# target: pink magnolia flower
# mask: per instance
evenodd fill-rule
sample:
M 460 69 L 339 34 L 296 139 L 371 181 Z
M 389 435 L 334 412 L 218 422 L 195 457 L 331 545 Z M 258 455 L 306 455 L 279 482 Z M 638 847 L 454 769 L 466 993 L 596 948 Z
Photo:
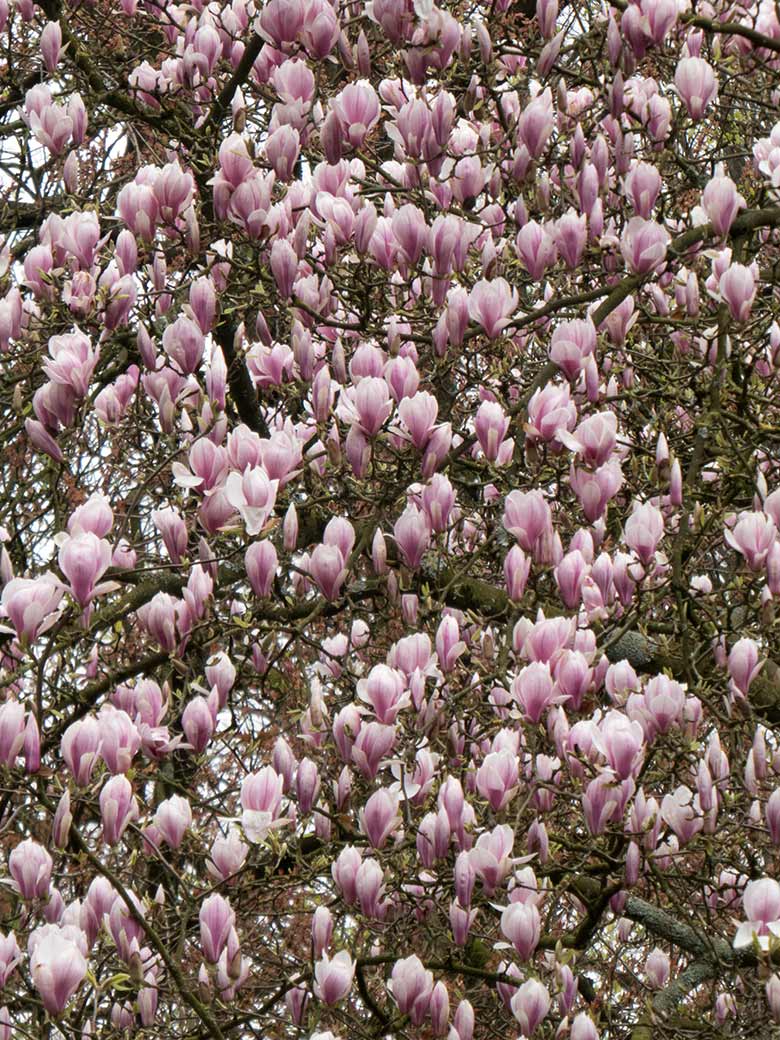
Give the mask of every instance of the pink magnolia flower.
M 727 527 L 724 532 L 725 541 L 744 556 L 749 568 L 755 572 L 762 570 L 776 538 L 776 524 L 762 512 L 741 512 L 733 528 Z
M 38 112 L 32 111 L 27 118 L 28 124 L 38 142 L 56 156 L 63 153 L 74 132 L 74 121 L 62 106 L 54 103 L 49 103 Z
M 243 781 L 240 799 L 243 812 L 241 821 L 244 832 L 249 841 L 256 843 L 263 841 L 270 830 L 279 826 L 286 821 L 280 819 L 280 815 L 284 784 L 284 778 L 269 766 L 265 766 L 258 773 L 250 774 Z
M 680 60 L 677 66 L 674 80 L 676 88 L 692 119 L 696 120 L 701 119 L 710 103 L 718 96 L 718 83 L 716 75 L 712 67 L 703 59 L 699 57 L 688 57 Z
M 537 490 L 528 492 L 512 491 L 505 500 L 503 522 L 505 529 L 516 538 L 521 548 L 527 552 L 532 552 L 538 540 L 552 525 L 552 516 L 550 508 L 542 492 Z
M 361 80 L 348 84 L 331 103 L 331 110 L 338 118 L 344 136 L 352 148 L 359 149 L 363 144 L 370 131 L 378 121 L 381 113 L 379 99 L 372 85 L 366 80 Z
M 456 500 L 456 492 L 446 475 L 436 473 L 421 491 L 420 499 L 422 507 L 428 519 L 432 532 L 441 533 L 447 530 Z
M 581 601 L 582 596 L 583 584 L 589 573 L 589 568 L 580 550 L 575 549 L 564 556 L 555 568 L 554 575 L 560 594 L 565 606 L 570 609 L 575 609 Z
M 7 935 L 0 934 L 0 986 L 4 987 L 8 979 L 21 959 L 21 953 L 13 931 L 9 931 Z
M 507 592 L 512 602 L 517 603 L 522 599 L 527 583 L 530 571 L 531 562 L 519 546 L 515 545 L 510 550 L 505 558 L 504 565 L 504 574 Z
M 645 972 L 649 985 L 656 990 L 660 990 L 664 988 L 668 981 L 670 973 L 670 960 L 668 954 L 656 946 L 649 954 L 645 963 Z
M 87 606 L 94 596 L 100 594 L 102 587 L 96 584 L 111 564 L 112 550 L 109 542 L 88 531 L 65 537 L 59 551 L 58 560 L 60 568 L 70 583 L 70 590 L 75 600 L 83 607 Z
M 396 731 L 394 727 L 375 722 L 354 725 L 354 717 L 348 717 L 340 722 L 340 727 L 343 722 L 351 727 L 354 738 L 354 744 L 351 749 L 351 760 L 365 777 L 369 779 L 375 778 L 384 760 L 391 751 L 395 743 Z M 344 740 L 342 735 L 342 744 L 346 747 Z M 346 754 L 345 759 L 350 760 Z
M 154 824 L 158 829 L 162 838 L 174 849 L 178 849 L 181 844 L 186 832 L 192 825 L 192 811 L 188 800 L 180 795 L 173 795 L 159 804 L 154 819 Z
M 42 30 L 40 38 L 40 47 L 45 67 L 49 73 L 53 73 L 59 63 L 62 46 L 62 31 L 58 21 L 48 21 Z
M 528 961 L 532 956 L 539 942 L 541 930 L 541 918 L 536 904 L 530 901 L 525 902 L 520 901 L 511 903 L 503 910 L 500 924 L 502 933 L 513 945 L 521 960 Z
M 475 429 L 480 446 L 485 456 L 489 461 L 494 462 L 498 459 L 500 450 L 509 427 L 510 420 L 499 403 L 491 401 L 483 401 L 479 408 L 475 417 Z
M 228 943 L 231 931 L 235 924 L 235 915 L 228 900 L 218 893 L 214 893 L 203 901 L 199 913 L 200 936 L 201 946 L 206 961 L 212 964 L 216 964 Z
M 476 778 L 477 789 L 482 797 L 486 799 L 492 810 L 497 813 L 507 805 L 515 793 L 519 775 L 517 756 L 511 753 L 508 749 L 504 749 L 488 754 L 477 771 Z
M 556 221 L 554 233 L 558 254 L 570 270 L 576 269 L 581 261 L 587 241 L 587 219 L 586 214 L 577 212 L 572 207 Z
M 332 959 L 325 953 L 315 965 L 315 976 L 314 989 L 315 995 L 327 1005 L 335 1005 L 347 996 L 351 988 L 355 970 L 355 965 L 347 951 L 341 950 Z
M 331 602 L 337 599 L 344 581 L 347 575 L 347 570 L 341 550 L 335 545 L 318 544 L 311 554 L 308 568 L 311 576 L 325 598 Z
M 87 974 L 87 962 L 78 944 L 69 938 L 66 931 L 51 925 L 45 937 L 36 944 L 30 960 L 30 969 L 34 986 L 38 991 L 46 1009 L 52 1015 L 60 1015 Z
M 56 612 L 64 592 L 64 587 L 50 571 L 34 579 L 14 578 L 4 586 L 1 599 L 3 612 L 11 622 L 20 640 L 24 643 L 32 643 L 56 621 L 57 616 Z
M 773 879 L 764 878 L 747 883 L 742 896 L 742 904 L 747 919 L 740 924 L 733 942 L 735 948 L 742 948 L 751 945 L 755 936 L 762 948 L 768 949 L 770 936 L 780 936 L 780 884 Z
M 125 776 L 121 774 L 111 778 L 106 782 L 101 790 L 99 800 L 103 830 L 103 838 L 110 845 L 116 844 L 121 838 L 129 824 L 138 818 L 139 812 L 137 801 L 134 796 L 132 786 Z
M 536 979 L 531 978 L 522 984 L 511 999 L 511 1011 L 519 1023 L 523 1037 L 531 1037 L 549 1012 L 551 1001 L 546 987 Z
M 593 321 L 589 318 L 572 320 L 558 324 L 552 334 L 549 351 L 550 359 L 561 369 L 568 379 L 573 380 L 579 375 L 587 358 L 595 352 L 597 335 Z
M 61 754 L 77 785 L 84 788 L 89 784 L 92 772 L 99 757 L 101 742 L 101 725 L 92 715 L 76 721 L 65 730 L 60 745 Z
M 585 464 L 593 468 L 597 468 L 607 462 L 615 449 L 617 438 L 617 418 L 614 412 L 608 411 L 595 414 L 584 419 L 571 434 L 564 429 L 558 430 L 557 439 L 564 445 L 577 453 Z
M 183 603 L 166 593 L 160 591 L 149 602 L 138 609 L 137 615 L 143 626 L 165 651 L 173 652 L 179 644 L 182 635 L 180 622 L 184 620 L 182 616 Z
M 203 696 L 197 696 L 188 702 L 182 714 L 182 728 L 188 742 L 196 754 L 201 754 L 207 746 L 215 728 L 215 720 L 208 702 Z
M 681 846 L 686 844 L 702 829 L 704 822 L 698 797 L 687 786 L 681 785 L 672 793 L 664 796 L 661 806 L 661 813 L 664 820 L 674 832 Z
M 381 663 L 373 667 L 367 677 L 359 681 L 357 685 L 358 697 L 371 706 L 379 722 L 385 725 L 393 725 L 399 712 L 411 703 L 411 695 L 400 672 Z
M 759 660 L 759 646 L 752 638 L 742 638 L 733 645 L 728 657 L 728 671 L 732 682 L 737 691 L 743 695 L 747 696 L 750 685 L 761 670 L 765 662 Z
M 231 472 L 225 482 L 225 493 L 228 501 L 241 515 L 248 535 L 255 536 L 263 530 L 275 506 L 279 484 L 279 480 L 271 480 L 263 467 L 247 467 L 243 474 Z
M 48 893 L 53 865 L 52 858 L 43 846 L 31 839 L 26 839 L 14 847 L 8 859 L 8 869 L 23 899 L 27 902 L 45 898 Z
M 194 373 L 199 367 L 204 351 L 205 341 L 203 333 L 198 325 L 188 317 L 180 315 L 173 324 L 167 326 L 162 336 L 162 345 L 165 352 L 183 375 Z
M 548 230 L 540 225 L 535 221 L 530 221 L 521 228 L 516 237 L 516 245 L 519 256 L 528 272 L 535 281 L 541 281 L 547 269 L 554 265 L 557 255 L 557 248 L 555 239 Z
M 584 515 L 589 522 L 594 523 L 603 516 L 610 500 L 617 494 L 623 483 L 623 476 L 620 462 L 613 458 L 595 471 L 572 465 L 568 479 L 582 507 Z
M 637 775 L 643 762 L 645 750 L 645 738 L 641 725 L 636 721 L 631 721 L 621 712 L 613 710 L 607 713 L 600 725 L 592 730 L 593 743 L 603 755 L 619 780 L 624 780 Z
M 749 318 L 756 295 L 755 277 L 751 268 L 740 264 L 732 263 L 721 276 L 718 284 L 720 293 L 728 305 L 730 314 L 735 321 L 745 321 Z
M 542 153 L 552 132 L 554 123 L 554 114 L 551 88 L 548 87 L 529 102 L 520 116 L 517 127 L 517 133 L 519 138 L 525 146 L 531 158 L 538 158 Z
M 682 686 L 674 680 L 669 679 L 666 675 L 660 674 L 647 681 L 644 690 L 643 712 L 639 716 L 638 721 L 649 723 L 651 733 L 666 733 L 674 726 L 681 723 L 685 706 L 685 692 Z M 628 713 L 631 718 L 633 701 L 630 696 L 628 704 Z
M 587 1012 L 581 1012 L 574 1017 L 571 1025 L 570 1040 L 599 1040 L 599 1033 L 593 1021 L 590 1017 Z M 676 16 L 677 7 L 676 3 L 673 4 Z
M 91 379 L 100 354 L 99 348 L 93 348 L 88 337 L 81 332 L 52 336 L 48 345 L 50 357 L 43 360 L 43 370 L 54 383 L 69 387 L 79 400 L 87 395 Z
M 68 520 L 67 529 L 69 534 L 74 535 L 83 532 L 91 532 L 99 539 L 105 538 L 111 530 L 113 523 L 113 512 L 107 498 L 99 493 L 93 493 L 86 502 L 76 508 Z
M 131 768 L 133 759 L 141 745 L 141 738 L 135 725 L 126 712 L 109 704 L 104 704 L 98 715 L 98 722 L 100 729 L 100 754 L 111 773 L 127 773 Z
M 664 262 L 670 239 L 670 235 L 663 226 L 651 220 L 646 220 L 638 216 L 632 218 L 626 226 L 621 237 L 621 253 L 629 270 L 633 273 L 641 275 L 648 274 L 657 269 Z
M 549 665 L 540 661 L 535 661 L 525 667 L 512 682 L 512 693 L 526 719 L 533 724 L 539 723 L 548 708 L 552 706 L 559 698 L 555 688 Z
M 641 161 L 634 165 L 625 180 L 625 187 L 626 195 L 632 206 L 637 216 L 647 220 L 651 218 L 653 209 L 662 185 L 661 175 L 656 167 L 651 164 Z
M 438 413 L 438 403 L 433 395 L 425 391 L 420 391 L 411 396 L 403 397 L 398 406 L 398 413 L 410 437 L 414 447 L 421 451 L 425 449 L 435 424 Z
M 231 830 L 227 837 L 220 837 L 216 838 L 211 848 L 206 866 L 210 875 L 217 881 L 228 881 L 241 870 L 249 851 L 249 846 L 242 842 L 236 830 Z
M 395 962 L 391 973 L 390 988 L 400 1012 L 409 1015 L 414 1024 L 420 1025 L 428 1011 L 433 990 L 433 977 L 431 972 L 425 969 L 419 957 L 413 955 Z
M 569 383 L 559 386 L 551 382 L 534 393 L 528 405 L 528 419 L 525 430 L 527 439 L 549 442 L 557 439 L 559 431 L 569 431 L 574 428 L 577 418 L 577 407 L 571 399 L 571 392 Z
M 614 821 L 616 814 L 620 807 L 620 787 L 616 783 L 614 778 L 608 771 L 600 773 L 587 786 L 582 796 L 583 813 L 587 827 L 591 834 L 598 835 L 603 833 L 609 822 Z
M 650 503 L 645 503 L 638 506 L 626 522 L 624 532 L 624 539 L 629 548 L 635 551 L 640 560 L 644 565 L 648 565 L 654 557 L 657 546 L 663 536 L 664 530 L 664 519 L 659 509 Z
M 510 323 L 510 316 L 516 311 L 519 300 L 519 294 L 502 276 L 489 281 L 484 278 L 476 283 L 469 294 L 469 316 L 481 326 L 490 339 L 495 339 Z
M 387 840 L 398 828 L 402 821 L 398 810 L 399 798 L 383 788 L 370 796 L 360 814 L 361 828 L 374 848 L 382 849 Z
M 746 201 L 737 190 L 736 186 L 729 176 L 717 175 L 710 179 L 705 188 L 702 195 L 702 204 L 717 236 L 725 236 L 732 224 L 739 210 L 746 207 Z
M 374 376 L 362 377 L 355 390 L 353 402 L 359 425 L 366 437 L 372 437 L 376 435 L 392 412 L 393 406 L 387 384 L 384 379 Z
M 179 512 L 171 506 L 163 509 L 153 511 L 151 519 L 161 535 L 169 556 L 174 563 L 181 563 L 187 549 L 188 534 L 186 525 Z
M 262 599 L 269 597 L 278 566 L 278 555 L 274 545 L 269 539 L 264 539 L 259 542 L 255 542 L 247 549 L 244 560 L 248 579 L 256 596 Z
M 403 559 L 407 566 L 412 569 L 418 568 L 430 543 L 431 533 L 426 514 L 413 505 L 408 505 L 393 527 L 393 535 Z

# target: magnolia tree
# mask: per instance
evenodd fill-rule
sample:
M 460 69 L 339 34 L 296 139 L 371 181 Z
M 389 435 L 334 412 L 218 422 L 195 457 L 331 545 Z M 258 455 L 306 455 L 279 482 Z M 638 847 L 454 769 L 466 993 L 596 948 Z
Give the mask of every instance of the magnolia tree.
M 780 237 L 780 23 L 774 3 L 512 2 L 433 4 L 431 0 L 234 0 L 227 2 L 0 0 L 0 230 L 0 540 L 0 1038 L 493 1038 L 769 1037 L 780 1018 L 780 625 L 780 328 L 774 321 Z

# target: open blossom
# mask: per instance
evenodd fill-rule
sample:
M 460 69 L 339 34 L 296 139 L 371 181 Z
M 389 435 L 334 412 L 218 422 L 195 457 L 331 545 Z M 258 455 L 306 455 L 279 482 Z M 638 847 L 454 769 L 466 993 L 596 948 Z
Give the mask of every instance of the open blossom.
M 673 793 L 664 796 L 661 806 L 661 812 L 664 820 L 674 832 L 681 845 L 687 844 L 702 828 L 704 821 L 701 815 L 698 796 L 694 796 L 690 789 L 683 785 L 677 788 Z
M 532 491 L 528 492 L 514 491 L 506 497 L 503 521 L 505 529 L 516 538 L 521 548 L 527 552 L 532 552 L 539 538 L 550 528 L 552 522 L 551 510 L 541 491 Z
M 64 587 L 50 571 L 35 579 L 14 578 L 5 585 L 2 594 L 2 611 L 11 622 L 20 640 L 27 642 L 32 642 L 56 621 L 56 612 L 64 593 Z
M 516 311 L 519 300 L 518 292 L 501 276 L 490 281 L 483 279 L 476 283 L 470 292 L 468 305 L 470 317 L 481 326 L 490 339 L 496 338 L 510 322 L 511 315 Z
M 365 79 L 347 85 L 334 100 L 331 106 L 341 125 L 342 132 L 352 147 L 357 149 L 362 146 L 368 134 L 378 121 L 381 113 L 379 99 L 372 85 Z
M 245 523 L 247 534 L 253 537 L 261 532 L 272 512 L 275 504 L 280 481 L 270 479 L 263 467 L 248 467 L 243 474 L 232 472 L 228 475 L 225 485 L 225 491 L 228 502 L 237 509 Z
M 110 565 L 112 557 L 111 545 L 104 539 L 100 539 L 89 530 L 67 537 L 61 545 L 58 557 L 60 568 L 68 579 L 73 597 L 82 606 L 86 606 L 100 589 L 96 584 Z
M 773 520 L 761 512 L 741 512 L 738 517 L 735 526 L 725 528 L 724 537 L 729 545 L 743 555 L 749 568 L 754 571 L 761 571 L 776 540 L 776 528 Z
M 356 967 L 348 952 L 341 950 L 331 958 L 325 953 L 315 966 L 315 978 L 314 991 L 316 996 L 328 1005 L 333 1005 L 344 999 L 351 987 Z
M 531 958 L 539 941 L 541 930 L 541 918 L 536 905 L 532 902 L 512 902 L 503 910 L 501 918 L 501 930 L 503 934 L 513 945 L 521 960 L 527 961 Z
M 670 235 L 663 226 L 651 220 L 646 220 L 640 217 L 632 217 L 621 236 L 621 253 L 630 272 L 641 275 L 648 274 L 658 268 L 664 261 L 670 240 Z
M 433 974 L 425 969 L 421 960 L 414 954 L 395 962 L 391 974 L 391 987 L 393 996 L 401 1013 L 409 1015 L 413 1023 L 421 1023 L 427 1013 L 433 991 Z
M 241 822 L 245 835 L 251 843 L 258 843 L 264 841 L 269 831 L 280 826 L 286 821 L 280 817 L 284 785 L 284 777 L 279 774 L 270 766 L 265 766 L 257 773 L 249 774 L 244 780 L 241 791 L 241 804 L 243 811 Z
M 558 430 L 557 439 L 579 455 L 584 463 L 590 467 L 597 468 L 607 462 L 615 449 L 617 437 L 617 417 L 612 411 L 591 415 L 582 421 L 571 434 L 565 429 Z
M 49 358 L 44 359 L 43 368 L 46 374 L 53 382 L 70 388 L 78 399 L 86 396 L 100 353 L 99 348 L 93 348 L 89 338 L 81 332 L 52 336 L 49 342 Z
M 742 905 L 746 919 L 740 924 L 734 939 L 734 947 L 739 948 L 751 945 L 755 937 L 763 948 L 768 948 L 770 936 L 780 937 L 780 884 L 769 877 L 747 883 L 742 896 Z
M 597 338 L 596 329 L 591 319 L 575 319 L 558 324 L 552 334 L 549 352 L 550 358 L 562 371 L 568 379 L 574 379 L 580 373 L 587 358 L 595 352 Z
M 71 939 L 65 930 L 50 925 L 46 936 L 36 943 L 30 959 L 30 970 L 35 987 L 38 991 L 46 1009 L 51 1015 L 59 1015 L 63 1010 L 86 976 L 88 966 L 85 958 L 78 944 Z
M 620 780 L 624 780 L 636 775 L 641 767 L 644 756 L 644 735 L 641 725 L 635 721 L 631 721 L 622 711 L 609 711 L 598 727 L 592 730 L 594 744 L 603 755 Z
M 507 748 L 487 755 L 477 772 L 476 781 L 478 791 L 494 811 L 499 811 L 509 802 L 515 791 L 515 786 L 518 781 L 518 769 L 517 758 Z
M 551 1003 L 548 991 L 544 985 L 536 979 L 531 978 L 522 984 L 511 999 L 511 1009 L 520 1026 L 523 1037 L 531 1037 L 546 1016 L 549 1011 Z

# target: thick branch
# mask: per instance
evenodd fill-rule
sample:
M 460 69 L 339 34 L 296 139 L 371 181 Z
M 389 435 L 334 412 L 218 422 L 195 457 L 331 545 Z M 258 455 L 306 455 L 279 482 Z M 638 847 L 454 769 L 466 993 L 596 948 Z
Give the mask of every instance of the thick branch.
M 643 925 L 648 931 L 693 955 L 714 964 L 732 965 L 743 960 L 726 941 L 716 936 L 706 937 L 690 925 L 682 922 L 667 912 L 635 896 L 629 896 L 623 911 L 625 916 Z
M 242 421 L 255 432 L 264 437 L 268 435 L 268 428 L 261 414 L 257 394 L 244 360 L 236 352 L 234 341 L 234 329 L 228 324 L 221 321 L 216 330 L 215 337 L 222 349 L 228 371 L 228 381 L 233 402 Z
M 246 47 L 240 61 L 233 74 L 220 92 L 213 104 L 203 127 L 205 129 L 210 129 L 218 127 L 228 110 L 237 90 L 247 79 L 264 43 L 263 39 L 255 32 Z

